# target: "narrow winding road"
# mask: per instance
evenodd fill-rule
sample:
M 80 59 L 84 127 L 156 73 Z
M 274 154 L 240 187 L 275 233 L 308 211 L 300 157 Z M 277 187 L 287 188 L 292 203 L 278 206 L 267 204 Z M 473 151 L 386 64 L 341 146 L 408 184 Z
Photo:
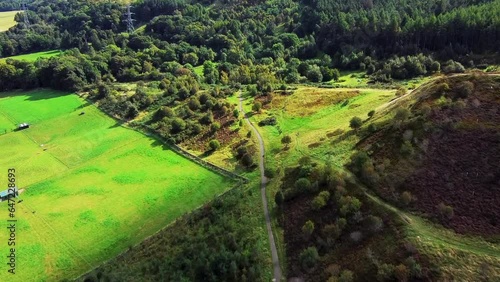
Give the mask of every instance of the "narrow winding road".
M 251 127 L 255 134 L 258 140 L 259 144 L 259 165 L 261 176 L 261 194 L 263 205 L 266 224 L 269 239 L 270 243 L 273 266 L 274 273 L 274 277 L 273 281 L 280 282 L 282 276 L 278 254 L 274 237 L 272 230 L 270 217 L 267 198 L 266 192 L 266 188 L 267 178 L 265 175 L 264 156 L 265 152 L 264 143 L 262 137 L 257 129 L 251 122 L 246 114 L 243 109 L 243 99 L 241 91 L 239 93 L 239 108 L 249 126 Z

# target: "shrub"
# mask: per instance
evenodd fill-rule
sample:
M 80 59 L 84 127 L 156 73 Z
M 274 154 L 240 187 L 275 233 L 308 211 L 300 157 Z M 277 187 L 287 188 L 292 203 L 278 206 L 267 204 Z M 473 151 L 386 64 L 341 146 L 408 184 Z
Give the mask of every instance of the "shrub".
M 319 255 L 317 249 L 314 247 L 308 247 L 308 248 L 302 251 L 300 255 L 299 259 L 304 269 L 309 269 L 315 266 L 318 259 L 319 259 Z
M 255 112 L 260 112 L 262 107 L 262 104 L 260 102 L 256 101 L 256 103 L 255 101 L 252 107 L 252 110 Z
M 376 232 L 380 231 L 383 227 L 383 222 L 381 218 L 376 216 L 370 215 L 367 217 L 368 227 L 372 232 Z
M 376 277 L 378 281 L 382 282 L 386 281 L 390 281 L 393 279 L 394 273 L 394 266 L 391 264 L 385 264 L 385 263 L 381 265 L 378 268 Z
M 254 164 L 253 159 L 251 155 L 247 153 L 248 154 L 243 155 L 241 159 L 241 163 L 246 167 L 250 167 Z
M 220 148 L 220 142 L 218 140 L 214 139 L 210 141 L 208 145 L 212 151 L 214 151 Z
M 286 135 L 282 137 L 281 141 L 282 145 L 283 143 L 287 148 L 288 146 L 292 141 L 292 138 L 288 135 Z
M 361 206 L 361 202 L 356 197 L 346 196 L 342 196 L 340 199 L 340 214 L 344 216 L 350 214 L 352 214 L 358 211 L 360 211 L 359 210 Z
M 422 276 L 422 269 L 420 265 L 421 264 L 418 264 L 414 258 L 410 256 L 410 257 L 407 258 L 404 263 L 408 268 L 411 276 L 419 278 Z
M 443 68 L 443 72 L 447 74 L 452 73 L 461 73 L 465 72 L 465 68 L 464 67 L 461 63 L 451 60 L 448 60 Z
M 348 270 L 343 270 L 341 273 L 338 281 L 341 282 L 350 282 L 354 281 L 354 275 L 352 271 Z
M 236 118 L 240 117 L 239 116 L 239 110 L 238 109 L 234 109 L 233 112 L 233 116 Z
M 375 112 L 375 110 L 370 110 L 372 111 L 368 112 L 368 117 L 371 118 L 374 116 Z
M 439 211 L 442 217 L 449 219 L 453 218 L 454 214 L 454 212 L 453 207 L 446 205 L 445 204 L 441 202 L 438 206 Z
M 303 225 L 302 230 L 303 234 L 307 236 L 305 237 L 309 237 L 314 231 L 314 227 L 315 229 L 314 223 L 310 220 L 309 220 Z
M 186 127 L 186 123 L 183 119 L 179 118 L 174 118 L 172 122 L 172 131 L 173 133 L 177 133 L 183 131 Z
M 241 158 L 246 154 L 248 153 L 248 149 L 247 147 L 242 145 L 243 146 L 239 146 L 236 150 L 236 156 L 237 158 Z
M 373 123 L 371 123 L 368 127 L 368 131 L 371 133 L 373 133 L 377 131 L 377 126 Z
M 410 141 L 406 140 L 407 141 L 404 141 L 400 149 L 400 152 L 403 157 L 409 157 L 413 155 L 414 153 L 414 149 Z
M 270 168 L 266 167 L 264 173 L 266 177 L 270 178 L 274 178 L 275 174 L 274 170 L 273 170 Z
M 210 128 L 212 132 L 214 132 L 218 131 L 221 127 L 220 123 L 219 122 L 215 122 L 213 123 L 212 123 Z
M 295 183 L 295 188 L 299 191 L 310 191 L 311 187 L 311 185 L 310 181 L 306 178 L 299 178 Z
M 407 206 L 412 202 L 413 198 L 412 194 L 410 192 L 406 191 L 404 191 L 401 195 L 400 200 L 401 198 L 402 203 L 406 206 Z
M 275 117 L 268 117 L 258 123 L 259 126 L 264 126 L 268 125 L 273 126 L 277 124 L 277 121 Z
M 314 198 L 312 202 L 312 208 L 315 210 L 319 210 L 325 206 L 326 206 L 327 203 L 330 197 L 330 193 L 327 191 L 323 191 L 319 193 L 319 195 Z
M 342 233 L 342 231 L 337 224 L 328 224 L 323 228 L 323 232 L 324 234 L 327 238 L 335 240 L 339 238 Z
M 350 127 L 356 131 L 362 126 L 363 122 L 361 118 L 357 117 L 353 117 L 350 121 Z
M 395 120 L 402 121 L 406 120 L 410 115 L 410 111 L 409 110 L 405 108 L 399 107 L 400 108 L 396 109 L 396 113 L 394 117 Z
M 396 278 L 400 281 L 408 281 L 409 271 L 407 267 L 404 264 L 400 264 L 394 268 L 394 274 Z
M 312 82 L 321 82 L 323 79 L 323 73 L 322 75 L 320 68 L 317 66 L 315 65 L 310 67 L 306 74 L 307 79 L 311 81 Z
M 472 82 L 468 81 L 464 81 L 464 82 L 459 83 L 456 87 L 457 96 L 455 97 L 464 99 L 466 98 L 472 94 L 474 90 L 474 85 Z

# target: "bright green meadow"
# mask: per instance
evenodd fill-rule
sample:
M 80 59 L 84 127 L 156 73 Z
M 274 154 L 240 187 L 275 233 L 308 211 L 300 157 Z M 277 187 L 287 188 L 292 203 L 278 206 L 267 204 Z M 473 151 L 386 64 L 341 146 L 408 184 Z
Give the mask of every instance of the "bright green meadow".
M 56 56 L 59 56 L 62 52 L 58 50 L 52 50 L 50 51 L 46 51 L 33 53 L 20 55 L 14 56 L 9 57 L 0 59 L 0 60 L 4 60 L 8 58 L 10 59 L 27 61 L 32 62 L 33 62 L 40 58 L 48 58 Z
M 7 168 L 15 168 L 17 185 L 25 190 L 20 196 L 21 202 L 16 204 L 17 227 L 16 232 L 16 275 L 9 275 L 6 264 L 7 248 L 1 248 L 0 255 L 3 259 L 0 281 L 57 281 L 74 278 L 113 257 L 170 223 L 183 214 L 199 206 L 232 187 L 235 183 L 180 156 L 156 140 L 136 131 L 120 126 L 117 122 L 75 95 L 48 90 L 38 90 L 27 92 L 1 93 L 0 101 L 0 169 L 5 175 L 0 178 L 0 186 L 7 187 Z M 3 201 L 0 205 L 0 220 L 6 222 L 8 216 L 7 203 Z M 32 128 L 20 131 L 11 131 L 18 123 L 29 122 Z M 7 244 L 8 231 L 4 227 L 0 234 L 0 244 Z

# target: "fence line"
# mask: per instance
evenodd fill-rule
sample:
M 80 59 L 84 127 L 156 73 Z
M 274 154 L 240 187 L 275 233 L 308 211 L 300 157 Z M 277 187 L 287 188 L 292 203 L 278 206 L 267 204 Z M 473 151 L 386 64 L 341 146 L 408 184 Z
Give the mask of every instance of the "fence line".
M 172 150 L 179 154 L 204 167 L 222 175 L 234 179 L 248 183 L 249 179 L 230 171 L 223 168 L 200 158 L 177 145 L 167 140 L 163 137 L 158 134 L 155 130 L 148 126 L 140 124 L 133 124 L 130 128 L 143 133 L 147 133 L 147 135 L 152 136 L 161 141 L 165 144 L 169 146 Z
M 202 159 L 189 152 L 172 142 L 170 142 L 160 135 L 151 127 L 133 122 L 132 123 L 128 123 L 124 120 L 105 111 L 99 107 L 92 101 L 87 97 L 83 95 L 78 95 L 83 99 L 100 110 L 98 111 L 111 118 L 120 125 L 127 128 L 135 131 L 145 135 L 152 136 L 161 141 L 171 149 L 175 152 L 206 168 L 224 176 L 237 180 L 241 181 L 244 183 L 249 183 L 249 179 L 209 162 Z

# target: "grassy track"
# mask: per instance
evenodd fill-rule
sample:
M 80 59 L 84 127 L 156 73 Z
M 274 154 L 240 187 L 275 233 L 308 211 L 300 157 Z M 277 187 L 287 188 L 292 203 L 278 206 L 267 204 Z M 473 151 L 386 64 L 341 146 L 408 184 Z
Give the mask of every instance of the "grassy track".
M 377 197 L 367 193 L 370 198 L 378 204 L 393 212 L 400 217 L 406 222 L 405 229 L 408 238 L 418 249 L 421 252 L 430 258 L 441 267 L 443 281 L 455 280 L 458 281 L 470 281 L 479 277 L 499 277 L 500 273 L 500 245 L 487 242 L 478 237 L 460 235 L 419 217 L 402 211 L 395 207 L 386 203 Z
M 0 124 L 28 122 L 32 124 L 31 129 L 0 135 L 0 170 L 6 172 L 8 167 L 16 168 L 18 185 L 27 191 L 20 195 L 23 202 L 17 204 L 18 231 L 17 250 L 17 275 L 7 277 L 4 270 L 0 276 L 0 281 L 51 281 L 74 277 L 142 240 L 182 215 L 231 187 L 234 183 L 179 156 L 155 140 L 135 131 L 121 127 L 93 106 L 86 104 L 78 96 L 43 90 L 20 93 L 9 93 L 0 95 Z M 6 242 L 7 232 L 0 232 L 0 242 Z M 0 185 L 6 188 L 6 178 L 1 177 Z M 7 213 L 0 213 L 0 220 L 6 220 Z M 5 257 L 8 253 L 2 247 L 0 256 Z M 6 203 L 0 203 L 0 210 L 6 210 Z
M 3 12 L 0 12 L 0 32 L 6 31 L 7 30 L 11 27 L 15 26 L 16 24 L 16 22 L 14 20 L 15 15 L 20 12 L 18 11 L 7 11 Z
M 7 58 L 18 60 L 22 60 L 26 61 L 33 62 L 40 58 L 49 58 L 55 56 L 61 55 L 61 51 L 57 50 L 52 50 L 50 51 L 46 51 L 33 53 L 9 57 Z M 8 59 L 3 57 L 0 61 L 3 60 Z

